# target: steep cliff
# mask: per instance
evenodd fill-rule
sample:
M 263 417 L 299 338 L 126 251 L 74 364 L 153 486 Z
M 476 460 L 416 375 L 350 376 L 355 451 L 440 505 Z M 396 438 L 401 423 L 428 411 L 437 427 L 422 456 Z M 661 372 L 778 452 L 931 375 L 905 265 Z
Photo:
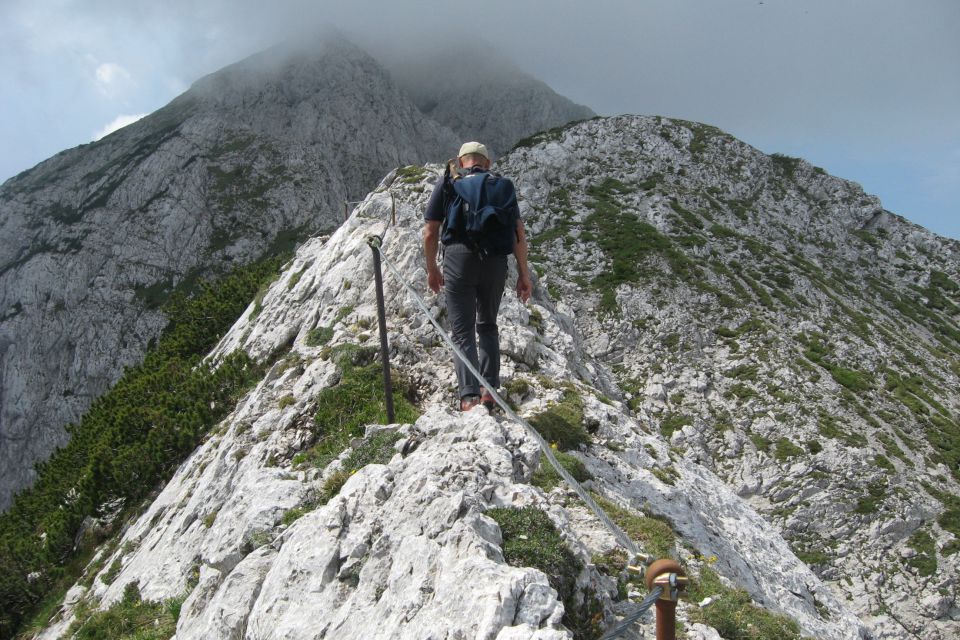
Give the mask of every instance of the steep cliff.
M 532 240 L 537 287 L 530 305 L 505 297 L 501 325 L 505 390 L 520 411 L 565 453 L 564 460 L 648 553 L 676 557 L 697 579 L 693 600 L 679 607 L 692 638 L 726 637 L 953 638 L 960 628 L 956 603 L 957 523 L 958 247 L 886 211 L 860 188 L 798 160 L 764 154 L 712 128 L 661 117 L 596 119 L 538 137 L 504 157 L 499 169 L 515 178 Z M 385 279 L 393 367 L 401 378 L 401 424 L 378 425 L 375 313 L 368 236 L 383 235 L 385 254 L 443 317 L 443 301 L 426 294 L 419 240 L 420 215 L 440 166 L 393 171 L 334 235 L 305 243 L 277 281 L 242 316 L 212 354 L 214 360 L 241 349 L 270 370 L 114 543 L 102 549 L 42 637 L 57 638 L 73 624 L 102 624 L 94 610 L 174 598 L 176 638 L 451 637 L 520 638 L 591 637 L 633 607 L 617 580 L 622 551 L 594 515 L 543 470 L 536 448 L 519 426 L 478 409 L 464 415 L 453 412 L 450 355 L 394 276 Z M 516 550 L 527 537 L 555 529 L 561 542 L 542 543 L 566 561 L 548 566 Z M 515 529 L 517 513 L 546 515 L 534 529 Z M 651 625 L 639 625 L 631 637 L 651 637 Z
M 336 34 L 309 46 L 277 47 L 197 81 L 190 90 L 159 111 L 101 140 L 59 154 L 0 186 L 0 509 L 6 509 L 14 493 L 33 479 L 33 465 L 66 441 L 65 424 L 75 422 L 124 370 L 139 361 L 147 345 L 167 323 L 161 307 L 173 291 L 192 292 L 198 279 L 224 273 L 234 266 L 288 249 L 315 232 L 332 230 L 343 220 L 343 202 L 361 197 L 393 166 L 448 157 L 465 135 L 423 114 L 374 59 Z M 529 130 L 568 122 L 562 113 L 551 112 L 552 116 L 521 125 Z M 515 121 L 523 124 L 527 114 L 517 113 Z

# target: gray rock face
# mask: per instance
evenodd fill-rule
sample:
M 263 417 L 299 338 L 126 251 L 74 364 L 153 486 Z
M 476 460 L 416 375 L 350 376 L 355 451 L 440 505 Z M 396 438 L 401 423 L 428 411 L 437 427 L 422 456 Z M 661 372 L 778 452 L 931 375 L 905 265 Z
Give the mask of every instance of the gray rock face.
M 138 362 L 148 342 L 157 336 L 167 321 L 159 307 L 172 290 L 189 291 L 198 281 L 283 248 L 318 231 L 331 230 L 343 220 L 343 202 L 363 196 L 390 168 L 449 156 L 464 136 L 421 112 L 375 60 L 337 35 L 308 48 L 275 48 L 202 79 L 168 106 L 100 141 L 63 152 L 0 186 L 0 510 L 7 507 L 14 493 L 33 479 L 33 464 L 65 442 L 64 424 L 77 421 L 94 399 L 110 387 L 125 367 Z M 536 87 L 543 105 L 513 114 L 512 123 L 526 130 L 566 122 L 532 112 L 539 110 L 561 119 L 545 87 Z

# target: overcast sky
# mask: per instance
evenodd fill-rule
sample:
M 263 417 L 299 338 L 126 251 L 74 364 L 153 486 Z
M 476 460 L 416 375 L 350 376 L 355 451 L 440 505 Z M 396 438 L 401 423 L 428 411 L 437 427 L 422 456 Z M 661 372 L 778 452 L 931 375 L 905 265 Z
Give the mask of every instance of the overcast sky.
M 673 116 L 712 124 L 763 150 L 802 157 L 834 174 L 861 183 L 867 192 L 880 196 L 885 207 L 943 235 L 960 238 L 960 0 L 486 0 L 479 2 L 261 0 L 0 0 L 0 181 L 10 177 L 61 150 L 85 143 L 170 101 L 196 79 L 305 29 L 327 24 L 381 38 L 400 38 L 413 46 L 438 34 L 473 33 L 563 94 L 603 115 L 629 113 Z

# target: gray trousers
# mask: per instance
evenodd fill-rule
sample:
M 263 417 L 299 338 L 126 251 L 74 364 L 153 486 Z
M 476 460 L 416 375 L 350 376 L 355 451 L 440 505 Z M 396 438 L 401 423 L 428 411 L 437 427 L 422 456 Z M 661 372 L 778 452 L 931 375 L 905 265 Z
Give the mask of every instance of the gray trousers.
M 487 256 L 482 260 L 466 246 L 461 244 L 452 244 L 444 248 L 443 269 L 445 298 L 453 341 L 494 388 L 499 388 L 499 374 L 500 358 L 497 316 L 504 289 L 507 270 L 507 256 Z M 481 394 L 481 385 L 458 358 L 454 355 L 454 367 L 457 373 L 459 398 Z

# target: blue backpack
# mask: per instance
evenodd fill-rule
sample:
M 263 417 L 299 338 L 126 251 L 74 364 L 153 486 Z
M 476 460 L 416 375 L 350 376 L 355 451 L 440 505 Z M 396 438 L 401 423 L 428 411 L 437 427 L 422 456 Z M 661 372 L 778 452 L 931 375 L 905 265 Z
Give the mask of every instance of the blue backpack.
M 487 255 L 507 255 L 512 254 L 516 237 L 516 225 L 519 215 L 515 190 L 511 180 L 486 172 L 474 172 L 458 179 L 452 179 L 446 174 L 445 179 L 448 198 L 442 240 L 444 244 L 459 242 L 466 245 L 483 257 Z

